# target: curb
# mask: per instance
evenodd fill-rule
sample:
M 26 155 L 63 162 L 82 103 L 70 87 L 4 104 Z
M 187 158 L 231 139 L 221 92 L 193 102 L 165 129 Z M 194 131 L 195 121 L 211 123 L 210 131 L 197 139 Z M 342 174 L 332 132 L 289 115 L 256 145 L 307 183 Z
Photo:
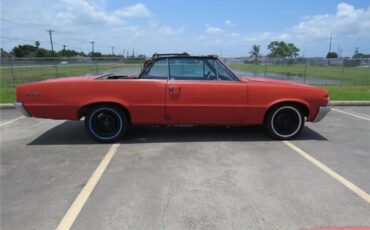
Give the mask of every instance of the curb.
M 15 108 L 14 104 L 10 103 L 5 103 L 7 104 L 0 104 L 0 109 L 15 109 Z
M 331 101 L 330 100 L 329 105 L 334 106 L 370 106 L 370 101 Z
M 330 101 L 329 104 L 331 106 L 370 106 L 370 101 Z M 0 109 L 15 109 L 15 108 L 14 104 L 10 103 L 5 103 L 7 104 L 0 104 Z

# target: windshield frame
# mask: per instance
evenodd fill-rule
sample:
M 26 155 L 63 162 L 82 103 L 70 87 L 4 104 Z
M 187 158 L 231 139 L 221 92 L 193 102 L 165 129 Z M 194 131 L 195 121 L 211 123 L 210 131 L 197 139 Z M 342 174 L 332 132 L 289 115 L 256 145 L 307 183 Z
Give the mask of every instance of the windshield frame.
M 174 56 L 170 57 L 161 57 L 147 60 L 144 64 L 141 72 L 138 77 L 138 79 L 145 79 L 147 78 L 143 78 L 144 74 L 147 70 L 153 66 L 153 64 L 164 59 L 167 59 L 167 65 L 168 69 L 169 69 L 169 60 L 172 59 L 178 59 L 185 58 L 190 59 L 188 58 L 201 59 L 206 59 L 206 60 L 210 59 L 214 59 L 216 62 L 216 69 L 217 79 L 219 72 L 218 74 L 217 64 L 223 65 L 221 66 L 224 67 L 224 68 L 232 78 L 234 80 L 231 82 L 239 82 L 241 81 L 237 75 L 219 58 L 218 57 L 202 56 L 184 56 L 186 57 L 180 56 Z M 167 80 L 170 80 L 170 75 L 168 70 L 168 76 Z M 152 79 L 155 80 L 159 80 L 157 79 Z M 216 81 L 221 81 L 219 80 L 218 80 Z

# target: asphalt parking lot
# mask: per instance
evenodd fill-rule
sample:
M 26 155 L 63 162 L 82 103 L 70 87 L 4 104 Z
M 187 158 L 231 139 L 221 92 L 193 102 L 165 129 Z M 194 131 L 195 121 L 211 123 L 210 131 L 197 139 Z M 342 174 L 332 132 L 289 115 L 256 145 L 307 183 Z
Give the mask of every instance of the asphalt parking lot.
M 50 229 L 72 225 L 72 229 L 291 229 L 311 229 L 326 227 L 370 226 L 370 107 L 337 107 L 320 123 L 308 123 L 298 139 L 287 142 L 269 140 L 260 127 L 132 127 L 123 141 L 116 145 L 95 143 L 85 133 L 82 122 L 63 121 L 23 118 L 14 110 L 1 110 L 1 229 Z

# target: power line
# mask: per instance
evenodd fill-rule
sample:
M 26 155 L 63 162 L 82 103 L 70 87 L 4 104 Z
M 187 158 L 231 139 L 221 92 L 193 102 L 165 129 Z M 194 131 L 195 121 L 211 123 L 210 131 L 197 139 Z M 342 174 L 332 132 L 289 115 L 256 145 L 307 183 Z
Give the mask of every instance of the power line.
M 3 22 L 23 27 L 27 27 L 31 29 L 35 29 L 35 27 L 39 27 L 40 29 L 43 27 L 55 27 L 51 25 L 41 24 L 30 24 L 22 23 L 6 19 L 0 18 L 0 22 Z M 51 48 L 53 52 L 54 50 L 54 44 L 58 44 L 63 45 L 63 43 L 53 42 L 52 33 L 56 33 L 71 34 L 71 33 L 57 31 L 49 29 L 46 31 L 49 33 Z M 17 38 L 1 37 L 1 39 L 19 41 L 33 42 L 38 41 L 43 42 L 47 42 L 49 41 L 33 40 L 32 40 Z M 102 43 L 96 42 L 94 40 L 94 44 L 92 44 L 92 46 L 97 45 L 111 48 L 113 46 Z M 72 37 L 72 41 L 75 41 L 79 43 L 86 43 L 86 41 L 83 41 Z M 72 46 L 68 46 L 68 47 L 83 50 L 85 50 L 81 48 L 77 48 Z
M 46 27 L 49 25 L 35 24 L 26 24 L 13 21 L 5 19 L 0 19 L 0 21 L 11 24 L 25 27 Z
M 49 41 L 36 40 L 32 40 L 26 39 L 16 38 L 4 36 L 0 36 L 0 39 L 5 40 L 19 41 L 32 42 L 38 41 L 43 42 L 47 42 Z

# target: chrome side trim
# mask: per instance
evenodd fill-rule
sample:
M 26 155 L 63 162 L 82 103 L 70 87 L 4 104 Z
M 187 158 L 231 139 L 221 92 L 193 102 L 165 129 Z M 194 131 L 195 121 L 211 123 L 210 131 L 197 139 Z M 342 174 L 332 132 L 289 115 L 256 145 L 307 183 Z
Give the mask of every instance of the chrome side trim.
M 30 115 L 24 107 L 22 102 L 15 102 L 14 105 L 17 110 L 21 112 L 24 116 L 29 117 L 30 117 Z
M 314 120 L 312 121 L 314 122 L 318 122 L 320 121 L 328 114 L 331 109 L 329 106 L 320 106 L 319 111 Z

